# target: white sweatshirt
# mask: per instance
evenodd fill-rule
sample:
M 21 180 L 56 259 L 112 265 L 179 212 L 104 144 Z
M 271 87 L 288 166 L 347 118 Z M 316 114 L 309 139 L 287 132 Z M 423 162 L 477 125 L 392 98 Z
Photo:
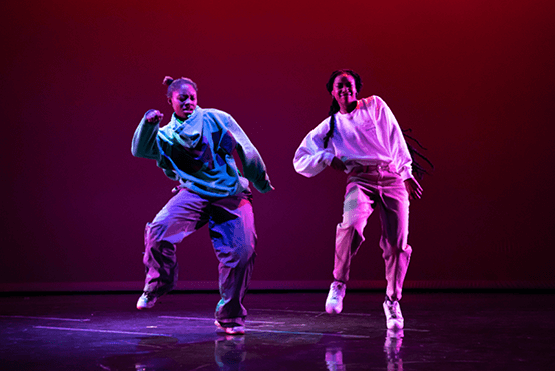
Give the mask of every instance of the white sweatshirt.
M 307 177 L 315 176 L 331 164 L 332 159 L 336 156 L 346 164 L 348 173 L 356 166 L 373 164 L 377 161 L 390 163 L 403 180 L 411 178 L 411 166 L 412 160 L 401 130 L 393 114 L 385 102 L 379 96 L 372 96 L 358 101 L 356 109 L 347 114 L 336 113 L 335 131 L 324 150 L 324 139 L 330 127 L 330 117 L 327 118 L 306 136 L 297 150 L 293 161 L 294 167 L 298 173 Z

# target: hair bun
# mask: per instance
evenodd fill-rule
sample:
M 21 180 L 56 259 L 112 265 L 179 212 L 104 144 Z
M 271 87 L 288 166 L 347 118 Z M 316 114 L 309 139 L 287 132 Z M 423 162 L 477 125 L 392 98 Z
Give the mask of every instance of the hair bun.
M 173 78 L 169 76 L 165 76 L 164 81 L 163 79 L 163 84 L 169 86 L 171 85 L 174 80 Z

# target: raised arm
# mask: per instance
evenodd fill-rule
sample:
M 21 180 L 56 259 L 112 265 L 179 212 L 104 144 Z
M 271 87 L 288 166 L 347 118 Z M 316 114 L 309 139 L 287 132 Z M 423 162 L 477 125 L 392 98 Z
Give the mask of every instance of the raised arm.
M 163 116 L 158 110 L 149 110 L 142 119 L 134 134 L 131 149 L 133 156 L 157 160 L 158 161 L 160 157 L 160 153 L 156 142 L 156 138 L 161 120 L 162 120 Z

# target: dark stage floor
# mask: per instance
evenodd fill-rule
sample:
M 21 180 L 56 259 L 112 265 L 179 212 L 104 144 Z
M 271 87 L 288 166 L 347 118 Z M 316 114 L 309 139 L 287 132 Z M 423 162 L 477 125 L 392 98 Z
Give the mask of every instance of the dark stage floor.
M 555 370 L 555 295 L 548 293 L 406 293 L 402 303 L 406 327 L 402 333 L 387 332 L 382 308 L 383 294 L 374 292 L 356 292 L 346 294 L 344 314 L 332 316 L 323 311 L 326 293 L 249 293 L 245 303 L 249 311 L 246 334 L 242 336 L 226 336 L 216 333 L 213 323 L 213 310 L 218 299 L 215 293 L 184 293 L 167 295 L 150 311 L 137 311 L 134 307 L 139 294 L 44 295 L 0 297 L 0 370 L 304 370 Z

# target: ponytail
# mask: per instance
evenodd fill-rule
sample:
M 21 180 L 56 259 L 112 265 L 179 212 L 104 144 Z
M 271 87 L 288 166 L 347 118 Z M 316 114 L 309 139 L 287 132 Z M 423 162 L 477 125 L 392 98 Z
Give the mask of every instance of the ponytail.
M 171 77 L 169 76 L 165 76 L 163 82 L 163 84 L 168 86 L 168 87 L 174 82 L 172 81 L 176 81 Z

